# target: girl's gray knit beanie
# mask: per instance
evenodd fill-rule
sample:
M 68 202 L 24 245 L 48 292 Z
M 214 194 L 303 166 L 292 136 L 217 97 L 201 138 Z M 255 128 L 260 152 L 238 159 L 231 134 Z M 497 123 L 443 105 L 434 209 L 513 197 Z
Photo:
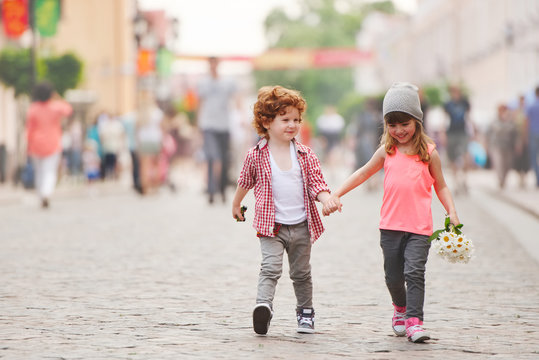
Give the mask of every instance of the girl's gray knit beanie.
M 418 91 L 418 87 L 410 83 L 404 82 L 395 82 L 387 92 L 383 101 L 383 117 L 388 113 L 397 111 L 406 113 L 421 121 L 423 118 L 423 113 L 421 109 Z

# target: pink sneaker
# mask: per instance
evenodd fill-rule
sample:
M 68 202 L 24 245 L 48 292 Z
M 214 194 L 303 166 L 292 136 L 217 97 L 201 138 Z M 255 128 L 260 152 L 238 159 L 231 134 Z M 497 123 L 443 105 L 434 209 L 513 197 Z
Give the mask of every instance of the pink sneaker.
M 405 320 L 406 329 L 406 333 L 408 340 L 412 342 L 417 343 L 423 342 L 430 339 L 430 335 L 422 328 L 423 322 L 418 319 L 414 317 L 415 318 L 410 318 Z
M 394 333 L 398 336 L 405 336 L 406 334 L 405 318 L 406 312 L 406 307 L 400 307 L 393 304 L 394 308 L 394 314 L 392 320 L 392 326 Z

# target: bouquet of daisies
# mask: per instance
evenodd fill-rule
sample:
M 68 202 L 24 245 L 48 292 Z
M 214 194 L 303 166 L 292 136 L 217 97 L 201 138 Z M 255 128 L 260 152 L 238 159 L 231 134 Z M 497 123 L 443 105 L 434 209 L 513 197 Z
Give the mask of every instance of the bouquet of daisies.
M 472 257 L 474 250 L 474 246 L 471 240 L 464 235 L 461 230 L 463 223 L 456 226 L 450 223 L 450 217 L 445 217 L 445 228 L 435 231 L 429 239 L 429 240 L 434 251 L 443 258 L 452 263 L 468 263 Z

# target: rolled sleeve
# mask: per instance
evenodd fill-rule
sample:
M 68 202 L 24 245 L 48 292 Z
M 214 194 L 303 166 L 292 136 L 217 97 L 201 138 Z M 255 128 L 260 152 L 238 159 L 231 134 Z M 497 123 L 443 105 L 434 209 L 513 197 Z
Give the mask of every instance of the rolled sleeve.
M 309 195 L 313 200 L 317 200 L 317 197 L 320 192 L 325 191 L 330 192 L 329 186 L 327 184 L 324 179 L 321 168 L 321 165 L 317 157 L 313 153 L 309 153 L 309 161 L 308 161 L 310 169 L 309 170 Z

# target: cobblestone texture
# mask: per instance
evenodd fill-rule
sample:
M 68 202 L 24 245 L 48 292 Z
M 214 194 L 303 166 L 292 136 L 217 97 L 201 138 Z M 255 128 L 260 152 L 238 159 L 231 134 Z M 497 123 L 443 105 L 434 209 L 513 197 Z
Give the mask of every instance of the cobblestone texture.
M 392 305 L 383 279 L 382 260 L 377 225 L 382 193 L 357 190 L 346 196 L 343 212 L 324 219 L 327 231 L 314 246 L 312 259 L 317 333 L 312 335 L 295 333 L 295 300 L 286 265 L 277 289 L 274 317 L 267 337 L 254 335 L 251 324 L 260 257 L 258 243 L 251 225 L 253 208 L 252 193 L 247 196 L 247 223 L 231 221 L 229 204 L 207 205 L 199 190 L 184 188 L 176 196 L 166 193 L 143 199 L 124 191 L 118 195 L 66 197 L 53 201 L 51 211 L 42 211 L 31 201 L 0 206 L 0 271 L 2 278 L 0 293 L 0 358 L 11 359 L 325 359 L 539 359 L 539 265 L 521 246 L 509 230 L 491 216 L 476 196 L 457 198 L 459 215 L 476 246 L 476 258 L 468 264 L 449 264 L 432 254 L 427 265 L 427 289 L 425 309 L 425 326 L 434 338 L 426 344 L 414 344 L 394 336 L 391 330 Z M 443 222 L 443 210 L 434 204 L 434 217 Z M 538 225 L 536 221 L 529 235 L 538 239 Z

